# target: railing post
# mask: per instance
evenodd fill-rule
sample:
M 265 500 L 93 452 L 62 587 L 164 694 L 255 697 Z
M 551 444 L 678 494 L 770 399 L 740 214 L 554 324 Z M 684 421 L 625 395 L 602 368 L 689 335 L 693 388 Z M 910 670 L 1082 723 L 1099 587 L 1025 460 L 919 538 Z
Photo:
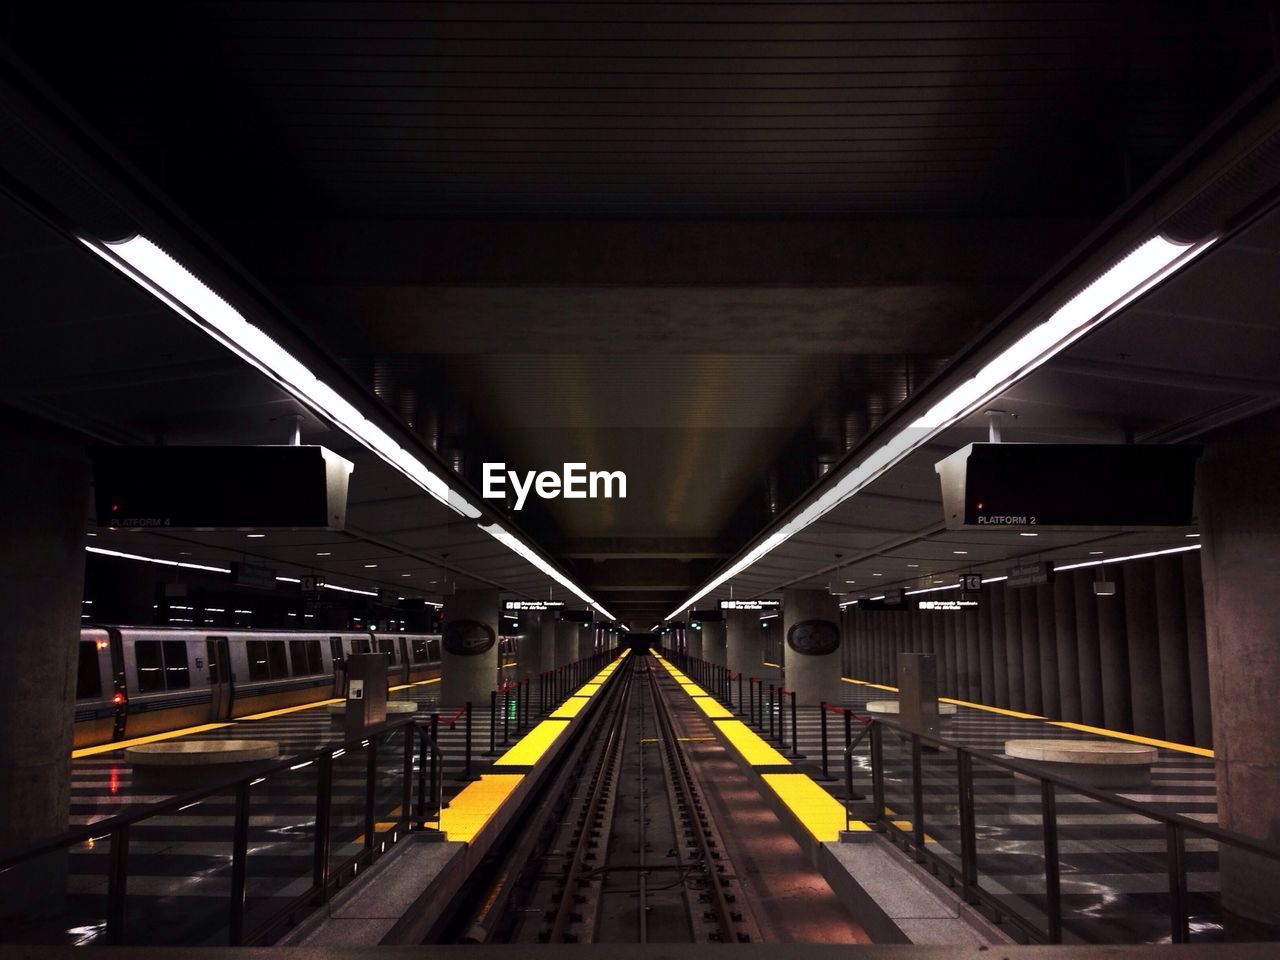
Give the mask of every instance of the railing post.
M 976 890 L 977 874 L 976 818 L 971 756 L 962 748 L 957 748 L 956 754 L 957 758 L 960 839 L 961 843 L 961 879 L 962 897 L 965 902 L 972 904 L 977 902 Z
M 465 737 L 463 778 L 469 781 L 472 777 L 471 767 L 472 759 L 472 701 L 467 701 L 465 705 Z
M 796 694 L 794 690 L 790 692 L 791 727 L 792 747 L 791 755 L 792 759 L 803 759 L 804 755 L 800 753 L 798 745 L 798 731 L 797 708 Z
M 917 862 L 924 862 L 925 828 L 924 822 L 922 760 L 921 742 L 918 734 L 912 733 L 911 738 L 912 782 L 912 825 L 914 856 Z
M 490 714 L 489 735 L 489 748 L 488 755 L 493 756 L 497 754 L 496 746 L 497 716 L 497 690 L 491 690 Z
M 364 844 L 366 850 L 372 851 L 374 847 L 374 835 L 376 831 L 375 803 L 376 799 L 377 751 L 377 734 L 369 734 L 366 749 L 365 815 L 364 820 L 365 827 Z
M 430 720 L 430 742 L 432 753 L 431 778 L 431 795 L 437 799 L 437 809 L 439 809 L 439 799 L 442 789 L 443 770 L 439 762 L 439 713 L 432 713 Z
M 332 786 L 333 776 L 333 751 L 326 751 L 319 759 L 317 775 L 317 795 L 315 831 L 313 849 L 313 883 L 318 893 L 317 904 L 327 901 L 330 875 L 329 870 L 331 835 Z M 410 759 L 406 781 L 411 780 L 412 752 L 412 723 L 408 729 Z M 406 804 L 405 811 L 406 819 L 411 817 L 410 808 Z
M 775 730 L 775 713 L 774 709 L 775 685 L 771 683 L 769 686 L 769 691 L 767 707 L 768 715 L 768 735 L 770 739 L 776 739 Z
M 820 719 L 821 763 L 821 779 L 830 780 L 828 760 L 828 736 L 827 703 L 824 699 L 819 705 Z
M 883 746 L 883 728 L 873 717 L 870 730 L 873 794 L 874 816 L 877 823 L 883 818 L 885 807 L 885 780 Z
M 738 704 L 737 713 L 740 715 L 745 715 L 743 707 L 742 684 L 742 675 L 740 671 L 737 675 L 737 694 Z
M 247 865 L 250 798 L 250 787 L 248 779 L 237 784 L 235 793 L 229 928 L 229 946 L 241 946 L 244 941 L 245 902 L 247 882 Z
M 1170 897 L 1170 919 L 1171 941 L 1177 944 L 1189 943 L 1188 898 L 1186 869 L 1185 842 L 1182 829 L 1178 824 L 1166 822 L 1166 842 Z
M 846 799 L 853 800 L 857 795 L 853 785 L 852 760 L 852 748 L 853 744 L 852 729 L 852 711 L 848 708 L 844 708 L 845 741 L 843 755 L 843 764 Z
M 405 738 L 403 761 L 402 794 L 401 810 L 403 819 L 411 828 L 412 820 L 412 783 L 413 749 L 412 723 L 401 728 Z
M 107 898 L 106 941 L 108 945 L 123 945 L 125 941 L 128 849 L 130 828 L 128 824 L 123 824 L 111 833 L 111 840 Z
M 1062 943 L 1062 910 L 1060 890 L 1060 872 L 1058 834 L 1056 818 L 1056 797 L 1054 784 L 1047 780 L 1041 780 L 1041 799 L 1045 868 L 1047 932 L 1049 943 Z

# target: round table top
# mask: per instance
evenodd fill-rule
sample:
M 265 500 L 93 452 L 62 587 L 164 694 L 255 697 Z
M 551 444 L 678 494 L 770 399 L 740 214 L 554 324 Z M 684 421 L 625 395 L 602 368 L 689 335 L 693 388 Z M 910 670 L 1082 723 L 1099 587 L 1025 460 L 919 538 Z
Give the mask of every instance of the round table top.
M 398 700 L 386 702 L 386 712 L 387 716 L 398 715 L 406 715 L 416 713 L 418 709 L 416 702 Z M 327 709 L 331 716 L 344 716 L 346 709 L 346 701 L 329 705 Z
M 1153 763 L 1159 757 L 1156 748 L 1136 743 L 1084 740 L 1031 739 L 1007 740 L 1004 745 L 1005 754 L 1013 758 L 1054 763 L 1136 765 Z
M 229 739 L 225 740 L 177 740 L 138 745 L 125 749 L 126 759 L 134 765 L 149 766 L 189 766 L 240 763 L 276 759 L 280 754 L 278 742 L 263 740 Z
M 867 702 L 866 707 L 867 712 L 872 713 L 889 714 L 896 715 L 900 713 L 900 703 L 896 700 L 875 700 Z M 938 707 L 938 715 L 943 716 L 950 716 L 956 714 L 958 708 L 953 704 L 939 702 Z

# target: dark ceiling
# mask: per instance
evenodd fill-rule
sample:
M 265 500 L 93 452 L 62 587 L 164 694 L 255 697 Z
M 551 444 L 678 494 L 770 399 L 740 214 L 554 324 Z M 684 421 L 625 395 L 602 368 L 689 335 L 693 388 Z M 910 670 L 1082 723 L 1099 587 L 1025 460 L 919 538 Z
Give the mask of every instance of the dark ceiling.
M 282 300 L 319 341 L 347 360 L 403 419 L 473 480 L 485 459 L 533 470 L 576 460 L 629 473 L 628 501 L 534 505 L 519 520 L 619 616 L 663 616 L 1171 157 L 1276 59 L 1268 2 L 986 3 L 223 3 L 96 5 L 8 2 L 2 31 L 14 52 Z

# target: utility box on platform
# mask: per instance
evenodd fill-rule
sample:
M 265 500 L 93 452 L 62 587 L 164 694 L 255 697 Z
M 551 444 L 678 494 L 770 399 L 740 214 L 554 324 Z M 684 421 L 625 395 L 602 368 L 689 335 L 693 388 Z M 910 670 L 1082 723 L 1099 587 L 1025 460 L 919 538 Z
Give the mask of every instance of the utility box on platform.
M 345 707 L 345 737 L 351 739 L 363 735 L 369 728 L 385 721 L 387 713 L 389 655 L 381 653 L 351 654 L 346 659 L 347 693 Z
M 901 653 L 898 658 L 899 694 L 899 720 L 903 727 L 911 732 L 937 738 L 940 732 L 938 709 L 937 663 L 935 655 L 919 653 Z

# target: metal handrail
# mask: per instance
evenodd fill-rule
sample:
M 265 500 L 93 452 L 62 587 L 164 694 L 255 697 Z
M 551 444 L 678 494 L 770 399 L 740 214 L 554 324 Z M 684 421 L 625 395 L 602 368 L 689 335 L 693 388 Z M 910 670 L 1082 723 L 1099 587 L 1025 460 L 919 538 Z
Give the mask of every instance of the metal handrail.
M 440 830 L 442 814 L 447 805 L 444 800 L 443 769 L 445 753 L 439 745 L 438 736 L 439 715 L 433 713 L 429 723 L 415 722 L 419 743 L 418 785 L 415 824 L 421 829 L 426 829 L 427 811 L 426 801 L 428 794 L 433 798 L 436 824 L 435 830 Z M 426 783 L 428 755 L 430 760 L 431 785 L 429 791 Z
M 1245 835 L 1138 802 L 1109 791 L 1034 767 L 1024 762 L 907 729 L 900 722 L 872 716 L 866 720 L 871 734 L 874 823 L 889 835 L 911 836 L 911 852 L 918 862 L 926 862 L 959 882 L 964 900 L 972 904 L 983 903 L 1014 922 L 1032 939 L 1061 943 L 1063 934 L 1056 792 L 1060 788 L 1144 818 L 1165 829 L 1170 892 L 1169 922 L 1173 943 L 1189 943 L 1190 935 L 1187 901 L 1187 867 L 1185 857 L 1185 838 L 1188 833 L 1280 863 L 1280 849 Z M 975 760 L 1027 777 L 1039 785 L 1045 868 L 1046 927 L 1017 913 L 1005 899 L 999 900 L 979 883 L 976 813 L 973 766 Z M 922 751 L 923 743 L 954 753 L 956 758 L 960 845 L 960 868 L 927 847 L 925 840 Z M 885 816 L 885 777 L 882 732 L 886 728 L 911 744 L 912 815 L 909 833 Z

